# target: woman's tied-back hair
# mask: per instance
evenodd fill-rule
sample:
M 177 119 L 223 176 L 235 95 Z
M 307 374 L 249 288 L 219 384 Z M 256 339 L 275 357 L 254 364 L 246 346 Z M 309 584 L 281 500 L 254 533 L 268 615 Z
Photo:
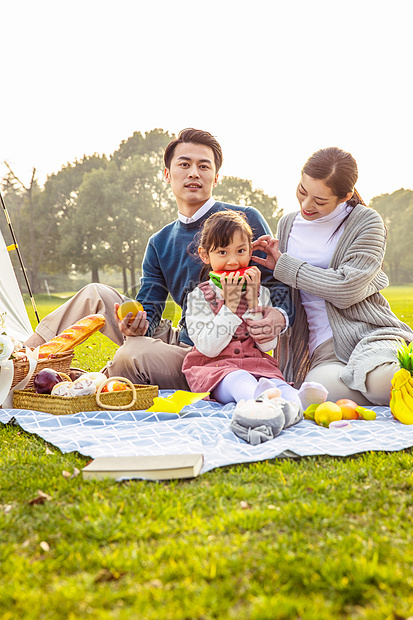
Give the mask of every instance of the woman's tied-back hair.
M 227 210 L 214 213 L 206 220 L 197 236 L 196 247 L 200 246 L 208 253 L 219 247 L 224 248 L 230 244 L 236 232 L 238 231 L 247 238 L 249 247 L 251 248 L 253 239 L 253 235 L 252 230 L 243 212 Z M 200 281 L 204 280 L 212 266 L 204 264 L 200 276 Z
M 357 163 L 351 154 L 336 147 L 330 147 L 328 148 L 320 149 L 311 156 L 303 167 L 302 172 L 312 178 L 322 180 L 332 190 L 333 194 L 340 199 L 345 197 L 351 191 L 353 195 L 347 204 L 353 207 L 359 204 L 365 204 L 355 187 L 358 177 Z
M 171 163 L 176 146 L 181 143 L 190 143 L 206 145 L 212 149 L 214 155 L 215 171 L 217 174 L 222 165 L 223 159 L 221 146 L 213 135 L 206 131 L 191 128 L 187 128 L 180 131 L 177 138 L 169 143 L 166 148 L 164 154 L 164 163 L 166 168 L 170 169 Z

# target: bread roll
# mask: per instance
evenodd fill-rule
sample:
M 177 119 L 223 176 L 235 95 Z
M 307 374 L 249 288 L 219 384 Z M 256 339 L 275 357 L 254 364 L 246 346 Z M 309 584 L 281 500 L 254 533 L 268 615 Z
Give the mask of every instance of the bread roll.
M 57 353 L 61 353 L 72 349 L 83 342 L 96 331 L 102 328 L 105 323 L 105 319 L 103 315 L 98 314 L 94 314 L 85 317 L 73 325 L 69 327 L 50 341 L 40 346 L 39 359 L 44 358 Z

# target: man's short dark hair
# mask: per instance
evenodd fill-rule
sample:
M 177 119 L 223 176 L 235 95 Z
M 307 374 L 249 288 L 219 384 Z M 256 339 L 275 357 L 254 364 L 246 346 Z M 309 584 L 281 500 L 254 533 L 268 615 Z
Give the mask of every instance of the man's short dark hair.
M 209 147 L 213 150 L 216 173 L 218 173 L 223 161 L 223 158 L 221 146 L 213 135 L 206 131 L 191 128 L 187 128 L 180 131 L 177 138 L 169 143 L 165 149 L 164 158 L 165 167 L 169 170 L 176 146 L 181 143 L 187 143 L 202 144 Z

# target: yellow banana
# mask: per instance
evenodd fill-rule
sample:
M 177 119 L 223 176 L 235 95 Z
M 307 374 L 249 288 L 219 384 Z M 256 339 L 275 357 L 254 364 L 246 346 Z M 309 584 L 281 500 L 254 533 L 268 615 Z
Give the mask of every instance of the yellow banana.
M 411 380 L 411 375 L 409 371 L 404 368 L 402 368 L 395 372 L 391 382 L 393 387 L 393 388 L 397 389 L 404 385 Z
M 410 381 L 406 383 L 405 387 L 410 396 L 413 398 L 413 384 L 411 379 Z
M 408 383 L 405 383 L 400 389 L 401 394 L 404 402 L 408 409 L 412 411 L 412 415 L 413 413 L 413 397 L 408 390 Z
M 404 424 L 409 425 L 413 424 L 413 411 L 408 408 L 403 399 L 402 393 L 400 389 L 393 388 L 391 396 L 390 407 L 392 413 L 395 418 Z

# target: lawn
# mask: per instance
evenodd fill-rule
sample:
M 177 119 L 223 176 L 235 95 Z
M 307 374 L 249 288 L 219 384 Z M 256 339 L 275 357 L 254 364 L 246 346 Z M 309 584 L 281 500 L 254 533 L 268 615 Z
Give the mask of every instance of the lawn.
M 95 619 L 206 620 L 213 619 L 307 620 L 342 619 L 401 620 L 413 615 L 413 457 L 411 452 L 371 453 L 343 459 L 327 457 L 275 460 L 216 469 L 192 481 L 160 483 L 143 482 L 84 481 L 81 476 L 67 477 L 88 462 L 78 454 L 61 455 L 60 451 L 14 426 L 0 426 L 0 619 Z M 98 334 L 76 349 L 76 364 L 97 371 L 113 353 L 114 347 Z M 395 312 L 413 327 L 413 288 L 390 288 L 385 292 Z M 43 503 L 28 503 L 39 495 L 39 489 L 48 496 Z M 39 300 L 40 316 L 51 309 Z

